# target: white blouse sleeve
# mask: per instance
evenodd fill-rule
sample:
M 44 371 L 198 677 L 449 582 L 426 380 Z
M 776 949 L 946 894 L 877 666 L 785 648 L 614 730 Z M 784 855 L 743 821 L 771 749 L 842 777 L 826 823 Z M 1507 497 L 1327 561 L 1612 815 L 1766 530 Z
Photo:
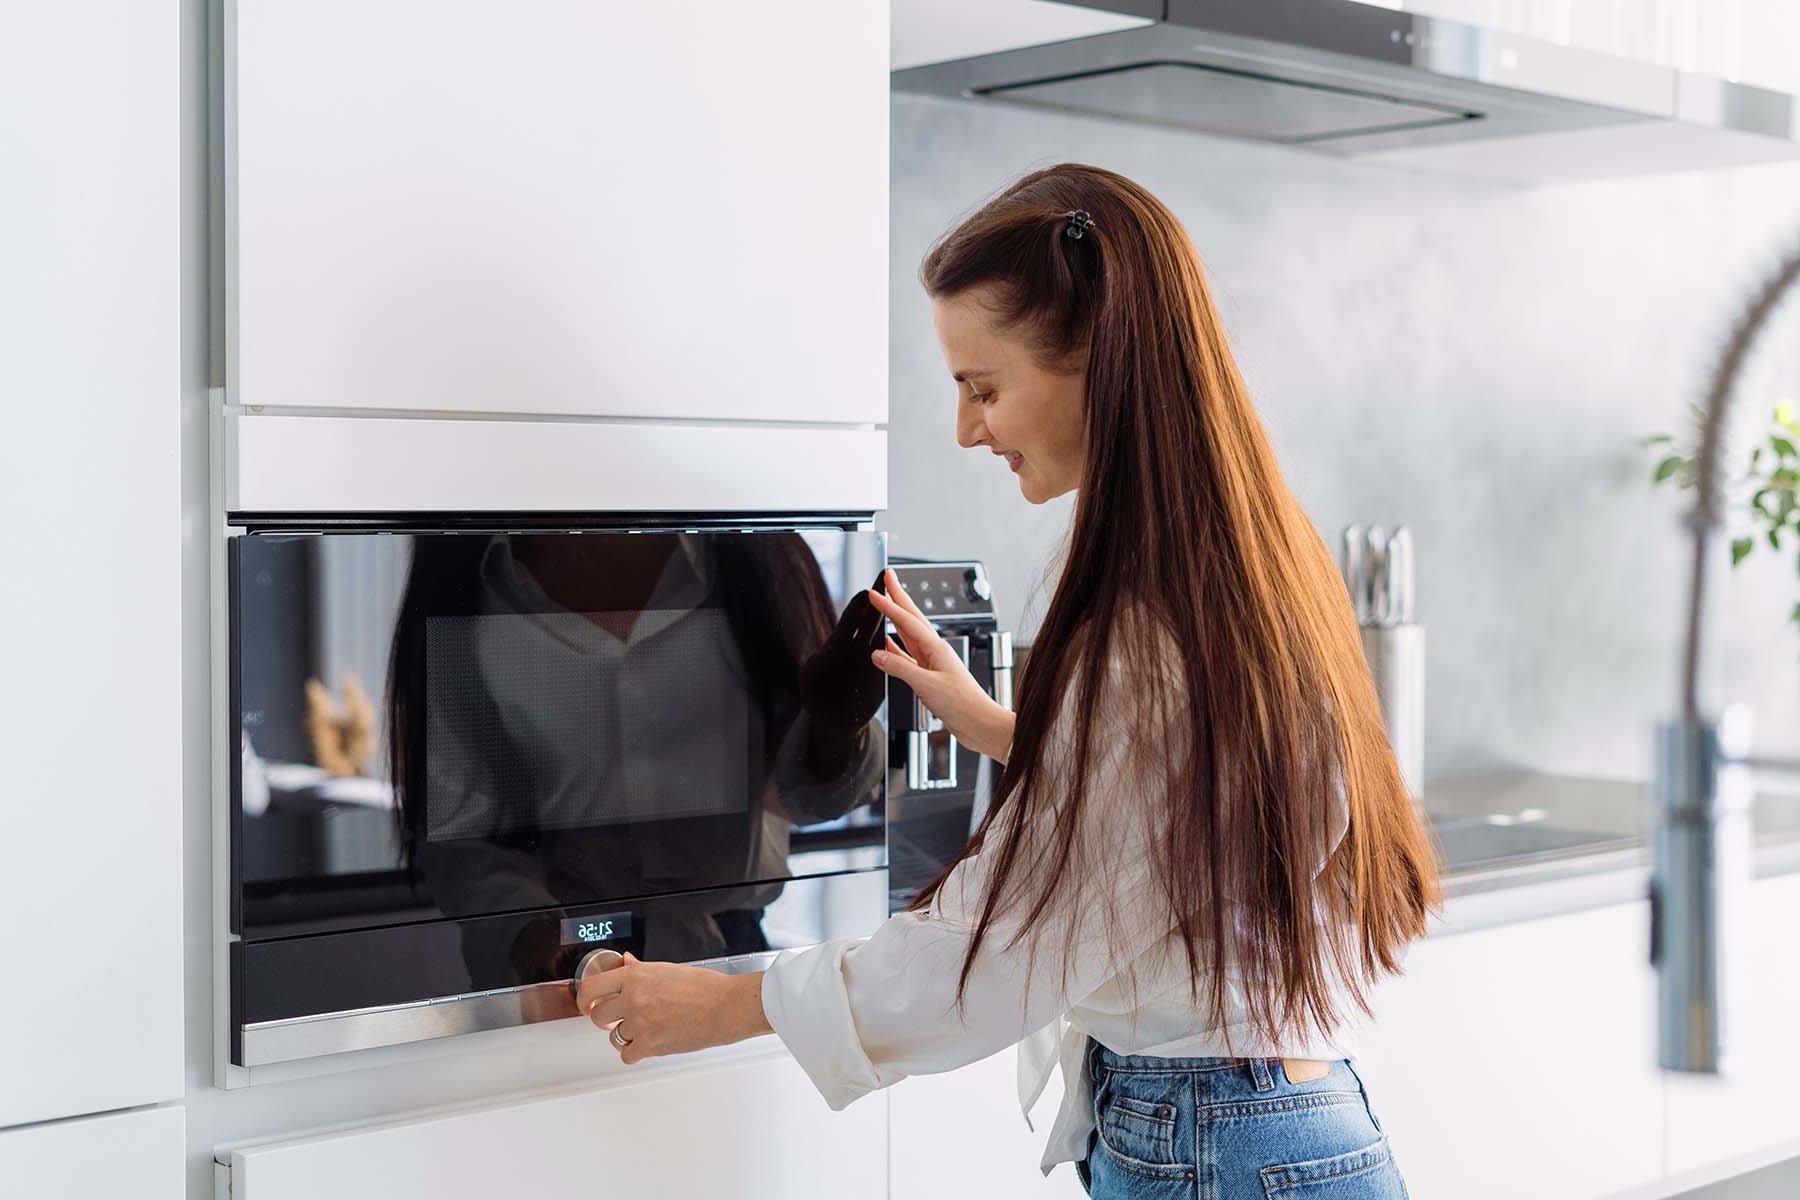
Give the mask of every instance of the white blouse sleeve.
M 1148 953 L 1166 953 L 1171 928 L 1155 865 L 1165 806 L 1159 794 L 1172 751 L 1165 730 L 1146 728 L 1120 704 L 1096 706 L 1087 801 L 1067 869 L 1074 877 L 1063 905 L 1024 928 L 1029 902 L 995 918 L 974 960 L 960 1009 L 956 1000 L 959 978 L 983 900 L 991 853 L 963 860 L 945 882 L 929 911 L 895 914 L 865 940 L 842 938 L 781 955 L 763 976 L 762 1001 L 770 1024 L 834 1110 L 907 1076 L 952 1070 L 995 1053 L 1047 1025 Z M 1052 804 L 1024 834 L 1019 871 L 1050 862 L 1051 833 L 1063 809 Z M 1055 771 L 1065 770 L 1067 722 L 1059 713 L 1043 760 L 1055 796 Z M 1104 697 L 1123 683 L 1113 670 Z

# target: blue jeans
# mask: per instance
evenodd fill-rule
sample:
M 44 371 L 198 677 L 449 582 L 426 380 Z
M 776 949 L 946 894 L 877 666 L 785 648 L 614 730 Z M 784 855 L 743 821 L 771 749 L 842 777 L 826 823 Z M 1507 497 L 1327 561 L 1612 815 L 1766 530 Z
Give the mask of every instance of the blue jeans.
M 1087 1158 L 1076 1167 L 1089 1196 L 1101 1200 L 1406 1200 L 1407 1190 L 1350 1060 L 1335 1061 L 1323 1077 L 1299 1084 L 1288 1082 L 1280 1059 L 1172 1058 L 1116 1055 L 1090 1039 L 1088 1055 L 1096 1127 Z

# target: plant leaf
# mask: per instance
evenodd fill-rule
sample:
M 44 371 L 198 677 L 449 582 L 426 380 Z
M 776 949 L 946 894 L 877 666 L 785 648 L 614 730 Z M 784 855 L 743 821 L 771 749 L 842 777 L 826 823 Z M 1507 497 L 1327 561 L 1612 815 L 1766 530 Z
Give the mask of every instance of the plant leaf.
M 1790 613 L 1789 620 L 1800 624 L 1800 603 L 1797 603 L 1794 608 Z
M 1658 484 L 1665 482 L 1681 468 L 1684 460 L 1678 455 L 1669 455 L 1659 462 L 1653 473 L 1652 482 Z
M 1673 436 L 1669 434 L 1663 433 L 1648 436 L 1640 439 L 1640 444 L 1646 447 L 1667 444 L 1673 442 Z
M 1795 444 L 1790 440 L 1781 436 L 1771 436 L 1770 444 L 1777 453 L 1784 459 L 1800 456 L 1800 451 L 1796 450 Z
M 1731 544 L 1731 563 L 1734 568 L 1746 557 L 1751 553 L 1754 547 L 1754 539 L 1750 537 L 1741 537 L 1733 540 Z
M 1779 536 L 1781 526 L 1771 526 L 1766 533 L 1767 539 L 1772 549 L 1779 551 L 1780 547 Z

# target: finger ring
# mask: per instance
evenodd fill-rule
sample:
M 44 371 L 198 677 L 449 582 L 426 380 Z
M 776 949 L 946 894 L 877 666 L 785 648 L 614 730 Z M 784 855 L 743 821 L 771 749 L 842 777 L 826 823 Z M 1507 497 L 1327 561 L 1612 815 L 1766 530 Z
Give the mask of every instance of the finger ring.
M 634 1039 L 624 1037 L 621 1031 L 623 1026 L 615 1025 L 609 1033 L 609 1039 L 616 1048 L 623 1049 L 629 1046 Z

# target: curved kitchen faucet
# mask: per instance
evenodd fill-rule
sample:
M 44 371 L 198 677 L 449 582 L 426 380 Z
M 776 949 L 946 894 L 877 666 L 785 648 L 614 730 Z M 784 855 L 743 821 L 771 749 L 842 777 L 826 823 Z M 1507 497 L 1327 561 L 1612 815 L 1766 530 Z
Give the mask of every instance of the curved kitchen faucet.
M 1749 878 L 1752 840 L 1750 771 L 1757 766 L 1796 766 L 1749 759 L 1750 713 L 1744 705 L 1730 705 L 1714 720 L 1703 713 L 1698 692 L 1707 577 L 1712 567 L 1711 541 L 1721 522 L 1720 467 L 1725 420 L 1743 364 L 1783 299 L 1800 279 L 1800 243 L 1798 239 L 1737 321 L 1708 386 L 1698 445 L 1697 503 L 1687 522 L 1693 538 L 1692 569 L 1682 671 L 1681 715 L 1658 728 L 1655 792 L 1659 811 L 1652 884 L 1652 955 L 1658 971 L 1659 1065 L 1670 1070 L 1718 1073 L 1726 1055 L 1732 957 L 1731 928 Z

